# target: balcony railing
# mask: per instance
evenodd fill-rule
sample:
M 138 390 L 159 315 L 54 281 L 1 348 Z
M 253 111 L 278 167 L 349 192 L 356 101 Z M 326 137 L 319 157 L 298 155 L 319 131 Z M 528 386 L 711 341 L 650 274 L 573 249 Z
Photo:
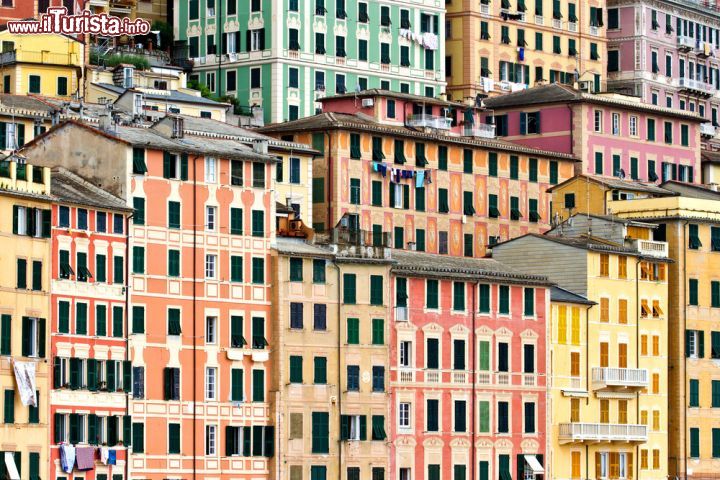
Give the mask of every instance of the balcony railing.
M 527 374 L 523 374 L 523 385 L 526 386 L 535 386 L 536 382 L 536 375 L 534 374 L 529 374 L 525 373 Z
M 496 376 L 496 383 L 499 385 L 510 385 L 510 373 L 506 373 L 502 372 L 504 373 L 497 373 Z
M 629 424 L 582 423 L 566 423 L 560 425 L 560 443 L 588 442 L 646 442 L 648 438 L 647 425 Z
M 69 66 L 79 64 L 80 60 L 78 55 L 70 53 L 57 53 L 45 51 L 37 51 L 17 50 L 4 52 L 0 54 L 0 64 L 9 64 L 19 62 L 42 64 L 47 64 Z
M 465 372 L 452 372 L 452 377 L 453 383 L 458 384 L 463 384 L 467 383 L 467 373 Z
M 441 379 L 441 372 L 438 370 L 426 370 L 425 373 L 425 378 L 426 382 L 431 383 L 439 383 Z
M 486 372 L 479 372 L 477 378 L 477 383 L 486 385 L 491 383 L 491 374 Z
M 679 88 L 683 90 L 688 90 L 708 95 L 712 95 L 714 92 L 713 86 L 708 84 L 705 82 L 694 79 L 684 77 L 679 79 L 678 84 Z
M 700 130 L 701 136 L 708 137 L 713 137 L 716 135 L 717 131 L 716 127 L 710 122 L 705 122 L 700 125 Z
M 635 247 L 638 252 L 642 255 L 655 257 L 664 258 L 668 256 L 668 242 L 662 242 L 646 240 L 635 240 Z
M 399 371 L 399 376 L 398 376 L 400 384 L 401 383 L 413 383 L 414 381 L 414 370 L 409 368 L 401 368 Z
M 678 48 L 681 50 L 686 50 L 694 48 L 695 44 L 695 41 L 693 37 L 683 36 L 679 36 L 677 37 L 678 43 Z
M 597 367 L 592 369 L 592 381 L 594 389 L 600 389 L 616 387 L 627 388 L 646 388 L 648 385 L 648 371 L 645 369 L 635 369 L 607 367 Z
M 439 116 L 424 114 L 416 114 L 410 116 L 408 120 L 408 126 L 415 128 L 430 128 L 444 130 L 450 130 L 452 119 L 443 116 Z
M 466 127 L 464 131 L 464 135 L 470 137 L 483 138 L 487 138 L 491 139 L 495 138 L 495 125 L 485 124 L 478 124 L 470 127 Z

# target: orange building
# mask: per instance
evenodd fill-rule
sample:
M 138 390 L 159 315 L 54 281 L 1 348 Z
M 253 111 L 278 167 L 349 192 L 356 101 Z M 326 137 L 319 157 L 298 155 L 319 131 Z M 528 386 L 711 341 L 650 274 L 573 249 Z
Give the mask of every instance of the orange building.
M 275 226 L 274 171 L 277 157 L 262 153 L 268 146 L 258 141 L 255 149 L 233 140 L 197 136 L 185 131 L 182 117 L 145 128 L 116 125 L 103 118 L 99 129 L 75 122 L 66 122 L 28 143 L 23 153 L 45 165 L 66 167 L 135 208 L 128 230 L 127 276 L 129 355 L 133 371 L 132 397 L 129 401 L 131 421 L 131 460 L 126 473 L 130 478 L 160 479 L 175 477 L 234 479 L 272 475 L 274 467 L 274 419 L 271 413 L 272 397 L 267 385 L 273 373 L 268 360 L 273 337 L 270 321 L 270 245 Z

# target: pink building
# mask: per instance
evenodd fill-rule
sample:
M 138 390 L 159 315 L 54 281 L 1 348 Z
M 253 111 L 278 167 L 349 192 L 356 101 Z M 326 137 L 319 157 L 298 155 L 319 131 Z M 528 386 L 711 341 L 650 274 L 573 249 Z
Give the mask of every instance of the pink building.
M 50 478 L 72 477 L 82 467 L 92 467 L 82 472 L 85 480 L 126 477 L 127 447 L 131 442 L 130 418 L 128 414 L 128 394 L 132 389 L 132 376 L 127 347 L 125 277 L 125 263 L 127 256 L 127 240 L 126 221 L 132 210 L 121 200 L 63 168 L 53 169 L 51 180 L 51 191 L 57 202 L 52 206 L 51 339 L 52 390 L 50 396 Z M 60 445 L 75 447 L 79 459 L 90 453 L 93 460 L 63 472 L 60 461 Z M 104 447 L 112 452 L 113 461 L 102 462 L 99 449 Z
M 391 446 L 390 478 L 402 480 L 467 479 L 521 479 L 543 474 L 546 424 L 546 315 L 549 305 L 549 283 L 545 277 L 520 274 L 494 260 L 453 258 L 415 252 L 393 251 L 392 292 L 395 307 L 390 332 L 390 402 L 389 439 Z
M 489 111 L 483 116 L 486 123 L 494 120 L 497 135 L 515 143 L 535 148 L 573 154 L 583 161 L 576 166 L 576 173 L 626 177 L 631 179 L 651 182 L 675 180 L 693 183 L 700 183 L 700 126 L 703 119 L 695 113 L 649 104 L 638 98 L 614 94 L 595 94 L 585 93 L 564 85 L 550 84 L 486 100 L 485 105 Z

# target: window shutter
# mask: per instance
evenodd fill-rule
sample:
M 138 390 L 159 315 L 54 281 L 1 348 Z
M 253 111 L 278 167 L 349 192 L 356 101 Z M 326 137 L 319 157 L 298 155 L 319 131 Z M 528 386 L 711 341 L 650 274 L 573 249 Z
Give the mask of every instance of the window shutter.
M 132 423 L 132 449 L 133 453 L 144 453 L 144 423 Z
M 439 361 L 438 357 L 439 345 L 439 340 L 435 338 L 428 338 L 426 341 L 426 368 L 431 369 L 435 369 L 439 368 Z
M 264 426 L 264 437 L 263 456 L 269 458 L 274 455 L 274 426 Z
M 520 134 L 524 136 L 527 132 L 527 115 L 525 112 L 521 112 L 519 120 L 520 120 Z
M 62 436 L 62 425 L 64 421 L 64 415 L 59 413 L 54 413 L 54 420 L 53 425 L 54 429 L 54 443 L 60 443 L 65 440 Z
M 361 414 L 360 419 L 360 440 L 364 442 L 367 438 L 367 416 Z
M 231 370 L 231 401 L 235 402 L 239 402 L 243 401 L 243 370 L 235 368 Z
M 11 331 L 12 319 L 11 315 L 3 314 L 0 318 L 0 355 L 11 355 Z
M 704 332 L 702 331 L 698 331 L 698 337 L 699 355 L 698 353 L 699 358 L 704 358 Z
M 349 440 L 350 424 L 350 417 L 347 415 L 340 415 L 340 440 Z
M 170 178 L 170 173 L 172 158 L 172 156 L 169 152 L 165 151 L 163 153 L 163 177 L 167 179 Z
M 185 152 L 181 156 L 181 164 L 180 179 L 184 181 L 188 180 L 188 156 Z
M 490 368 L 489 364 L 490 362 L 490 354 L 489 350 L 490 348 L 489 341 L 479 341 L 479 352 L 480 356 L 479 363 L 480 370 L 484 371 L 488 371 Z
M 264 370 L 253 370 L 253 396 L 252 401 L 257 402 L 264 402 Z
M 131 416 L 129 415 L 123 415 L 123 446 L 130 446 L 131 444 L 132 429 Z
M 243 432 L 242 437 L 243 445 L 242 456 L 250 456 L 251 454 L 252 428 L 249 426 L 243 426 Z
M 237 450 L 236 439 L 235 432 L 237 427 L 227 425 L 225 428 L 225 456 L 232 456 Z
M 690 358 L 691 352 L 690 344 L 691 340 L 692 332 L 691 330 L 686 330 L 685 333 L 685 356 Z
M 26 357 L 30 355 L 31 347 L 31 343 L 30 332 L 31 330 L 30 325 L 31 319 L 28 317 L 22 317 L 22 356 Z
M 43 238 L 50 238 L 51 234 L 51 210 L 42 210 L 42 224 L 41 233 Z
M 78 421 L 79 417 L 78 414 L 72 413 L 69 416 L 69 443 L 74 444 L 78 443 L 79 437 L 79 428 Z
M 97 360 L 93 358 L 89 358 L 86 363 L 87 367 L 87 387 L 89 391 L 97 391 L 97 374 L 96 376 L 97 370 Z
M 53 388 L 57 389 L 63 387 L 63 380 L 61 377 L 61 359 L 56 356 L 53 360 Z
M 180 400 L 180 368 L 171 368 L 172 376 L 172 386 L 173 388 L 172 392 L 174 400 Z
M 87 420 L 88 426 L 88 443 L 92 445 L 98 445 L 98 436 L 97 421 L 98 423 L 97 415 L 93 414 L 88 414 Z
M 123 316 L 123 308 L 118 306 L 113 306 L 113 337 L 118 338 L 122 338 L 124 333 Z
M 116 362 L 112 360 L 106 360 L 106 380 L 107 388 L 108 392 L 115 392 L 116 388 Z M 72 373 L 72 366 L 71 371 Z
M 131 362 L 126 360 L 123 363 L 123 392 L 130 392 L 132 384 L 132 375 Z
M 168 424 L 169 440 L 169 452 L 167 453 L 174 454 L 172 453 L 179 454 L 180 452 L 180 424 Z
M 252 448 L 252 456 L 262 456 L 263 450 L 263 426 L 256 425 L 252 427 L 253 433 L 252 432 L 253 437 Z

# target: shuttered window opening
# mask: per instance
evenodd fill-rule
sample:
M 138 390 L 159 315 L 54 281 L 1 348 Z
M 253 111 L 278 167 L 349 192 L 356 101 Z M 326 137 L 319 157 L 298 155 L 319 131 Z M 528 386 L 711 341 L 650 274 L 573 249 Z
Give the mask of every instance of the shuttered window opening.
M 252 369 L 252 394 L 253 392 L 252 401 L 255 402 L 265 402 L 265 370 Z
M 241 348 L 248 344 L 243 334 L 243 316 L 231 316 L 230 335 L 230 346 L 233 348 Z
M 380 415 L 372 415 L 372 431 L 371 440 L 385 440 L 387 437 L 385 430 L 385 420 L 384 416 Z
M 164 370 L 164 400 L 180 400 L 180 368 L 166 367 Z
M 329 412 L 312 412 L 312 440 L 311 453 L 318 454 L 329 453 Z
M 180 309 L 174 308 L 170 308 L 168 311 L 168 335 L 179 335 L 182 333 L 181 326 L 181 313 Z

